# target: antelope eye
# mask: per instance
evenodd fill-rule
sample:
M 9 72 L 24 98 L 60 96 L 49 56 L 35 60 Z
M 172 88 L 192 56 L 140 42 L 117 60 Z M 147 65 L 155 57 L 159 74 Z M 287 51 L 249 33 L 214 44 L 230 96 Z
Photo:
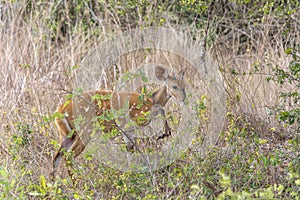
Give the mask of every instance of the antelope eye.
M 173 85 L 172 88 L 176 90 L 179 88 L 175 85 Z

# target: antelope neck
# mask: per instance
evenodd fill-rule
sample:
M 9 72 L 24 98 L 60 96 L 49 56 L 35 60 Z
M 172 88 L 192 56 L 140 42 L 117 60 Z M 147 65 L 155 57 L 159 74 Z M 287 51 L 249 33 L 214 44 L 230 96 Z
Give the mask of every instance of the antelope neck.
M 162 106 L 166 106 L 165 105 L 169 99 L 170 98 L 167 92 L 167 88 L 168 87 L 164 86 L 155 91 L 152 95 L 152 99 L 155 104 L 158 104 Z

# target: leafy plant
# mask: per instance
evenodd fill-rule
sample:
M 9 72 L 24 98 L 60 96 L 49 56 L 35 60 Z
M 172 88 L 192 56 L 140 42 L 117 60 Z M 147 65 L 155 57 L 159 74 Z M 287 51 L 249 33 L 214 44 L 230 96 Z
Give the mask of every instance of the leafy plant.
M 287 49 L 285 52 L 292 57 L 292 61 L 289 64 L 288 68 L 284 69 L 278 66 L 274 67 L 273 70 L 274 75 L 267 78 L 268 81 L 272 80 L 280 84 L 282 87 L 287 86 L 288 90 L 280 93 L 279 96 L 281 100 L 281 103 L 275 110 L 278 120 L 283 123 L 294 128 L 294 132 L 300 134 L 300 44 L 299 46 L 292 48 Z

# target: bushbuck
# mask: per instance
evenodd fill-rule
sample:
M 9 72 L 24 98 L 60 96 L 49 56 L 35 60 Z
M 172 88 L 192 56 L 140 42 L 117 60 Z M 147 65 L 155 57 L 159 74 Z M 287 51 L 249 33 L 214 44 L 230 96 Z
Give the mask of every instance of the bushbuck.
M 56 154 L 53 159 L 53 168 L 52 175 L 54 176 L 61 160 L 66 152 L 72 151 L 72 158 L 77 157 L 85 148 L 91 138 L 91 130 L 86 129 L 79 134 L 76 125 L 76 117 L 84 113 L 88 113 L 86 118 L 98 117 L 102 119 L 111 112 L 120 110 L 127 106 L 127 118 L 135 122 L 136 125 L 142 127 L 150 123 L 151 120 L 158 115 L 162 116 L 164 120 L 164 133 L 156 139 L 160 139 L 171 135 L 171 130 L 165 117 L 164 107 L 172 95 L 180 102 L 185 102 L 186 94 L 185 90 L 186 86 L 184 78 L 184 71 L 182 70 L 177 74 L 169 73 L 167 69 L 161 66 L 155 66 L 155 77 L 159 80 L 164 82 L 161 87 L 154 92 L 150 96 L 129 92 L 115 92 L 103 90 L 88 91 L 78 95 L 78 101 L 73 99 L 61 105 L 57 108 L 57 112 L 62 116 L 55 119 L 56 126 L 58 127 L 60 135 L 60 146 Z M 122 133 L 126 144 L 127 151 L 134 151 L 134 132 L 132 129 L 124 127 L 124 123 L 116 123 L 123 120 L 115 119 L 111 119 L 109 120 L 100 120 L 104 134 L 114 129 L 115 129 Z M 69 175 L 72 179 L 71 166 L 71 157 L 66 162 Z

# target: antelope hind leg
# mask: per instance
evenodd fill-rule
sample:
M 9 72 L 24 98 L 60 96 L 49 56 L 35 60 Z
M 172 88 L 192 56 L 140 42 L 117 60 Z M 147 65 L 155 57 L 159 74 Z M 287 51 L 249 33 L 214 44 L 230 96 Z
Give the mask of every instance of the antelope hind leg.
M 56 173 L 62 158 L 64 157 L 65 152 L 67 152 L 74 143 L 75 139 L 75 136 L 73 136 L 69 138 L 67 137 L 62 141 L 60 147 L 57 152 L 53 159 L 53 170 L 51 174 L 53 176 L 53 180 L 54 178 Z

